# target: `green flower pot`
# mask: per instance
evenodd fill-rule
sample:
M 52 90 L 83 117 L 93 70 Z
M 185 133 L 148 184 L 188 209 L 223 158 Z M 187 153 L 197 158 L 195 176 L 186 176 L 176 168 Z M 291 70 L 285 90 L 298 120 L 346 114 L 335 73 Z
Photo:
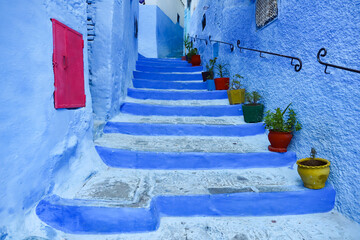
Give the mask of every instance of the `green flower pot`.
M 243 104 L 242 107 L 243 114 L 244 118 L 244 121 L 247 123 L 252 123 L 261 122 L 263 119 L 264 105 L 260 104 L 254 105 L 247 104 Z

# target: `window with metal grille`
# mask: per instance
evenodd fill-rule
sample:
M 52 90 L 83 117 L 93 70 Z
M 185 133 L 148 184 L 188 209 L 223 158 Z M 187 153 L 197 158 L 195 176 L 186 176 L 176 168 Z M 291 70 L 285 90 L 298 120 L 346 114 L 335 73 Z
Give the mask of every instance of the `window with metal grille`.
M 256 3 L 256 27 L 259 29 L 265 26 L 277 18 L 278 14 L 278 5 L 277 0 L 257 0 Z

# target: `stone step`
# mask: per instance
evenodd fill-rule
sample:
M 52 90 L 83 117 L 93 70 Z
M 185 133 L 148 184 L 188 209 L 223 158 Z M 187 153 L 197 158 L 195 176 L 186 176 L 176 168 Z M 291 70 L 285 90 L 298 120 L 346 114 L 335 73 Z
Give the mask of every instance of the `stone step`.
M 87 200 L 94 200 L 99 202 L 102 206 L 123 207 L 149 207 L 151 199 L 161 196 L 177 196 L 227 194 L 245 192 L 278 192 L 303 190 L 302 182 L 295 169 L 287 167 L 278 167 L 276 168 L 237 169 L 215 170 L 162 170 L 122 169 L 110 168 L 93 176 L 79 189 L 71 193 L 65 193 L 63 197 Z M 291 154 L 292 162 L 291 166 L 295 163 L 296 159 L 295 154 Z
M 179 67 L 165 66 L 166 67 L 160 66 L 148 66 L 148 65 L 144 63 L 142 64 L 138 64 L 136 65 L 136 69 L 137 71 L 146 72 L 168 73 L 171 72 L 177 73 L 182 72 L 201 72 L 203 71 L 203 67 L 201 66 L 196 66 L 192 67 L 188 66 Z
M 243 116 L 235 117 L 230 116 L 216 117 L 212 117 L 200 116 L 196 117 L 170 116 L 146 116 L 127 114 L 119 114 L 109 121 L 116 122 L 125 122 L 146 123 L 150 123 L 173 124 L 190 124 L 223 125 L 232 125 L 245 124 Z
M 228 99 L 226 90 L 210 91 L 175 91 L 171 90 L 167 91 L 161 90 L 147 90 L 135 88 L 128 88 L 128 96 L 132 98 L 147 100 L 147 99 L 158 100 L 207 100 L 224 99 Z
M 139 233 L 115 234 L 102 236 L 97 234 L 86 235 L 86 240 L 153 240 L 177 240 L 181 239 L 202 240 L 238 240 L 265 239 L 274 240 L 285 239 L 289 240 L 316 239 L 342 239 L 354 240 L 359 239 L 360 233 L 360 225 L 348 219 L 335 211 L 325 213 L 309 214 L 299 217 L 298 215 L 282 216 L 248 217 L 162 217 L 160 226 L 157 231 L 151 232 Z M 66 234 L 62 232 L 61 239 L 81 240 L 85 239 L 83 235 Z
M 187 62 L 183 60 L 182 60 L 179 58 L 139 58 L 139 60 L 144 61 L 149 61 L 154 62 L 152 61 L 159 62 Z
M 135 79 L 149 80 L 168 81 L 194 81 L 199 80 L 203 81 L 202 74 L 200 73 L 161 73 L 147 72 L 133 71 L 133 75 Z
M 228 136 L 239 137 L 256 135 L 265 133 L 265 129 L 263 123 L 258 123 L 235 125 L 215 125 L 193 124 L 150 124 L 144 123 L 122 122 L 114 122 L 110 121 L 105 124 L 103 131 L 105 133 L 117 133 L 133 135 L 160 136 Z
M 203 100 L 155 100 L 149 99 L 145 100 L 128 97 L 126 97 L 125 102 L 128 102 L 140 104 L 163 105 L 178 106 L 213 106 L 218 105 L 222 106 L 229 105 L 229 103 L 228 99 L 223 99 Z
M 136 63 L 136 64 L 149 66 L 160 67 L 167 67 L 165 66 L 174 67 L 192 67 L 192 64 L 185 61 L 152 61 L 146 60 L 148 61 L 142 60 L 138 60 Z
M 50 226 L 65 233 L 78 234 L 106 234 L 139 232 L 154 231 L 158 229 L 162 217 L 180 217 L 207 216 L 228 217 L 295 215 L 329 212 L 333 209 L 335 200 L 335 191 L 330 185 L 317 191 L 300 188 L 290 191 L 266 192 L 237 192 L 214 194 L 178 195 L 162 195 L 152 198 L 148 207 L 141 208 L 135 207 L 110 207 L 98 206 L 98 201 L 88 200 L 79 200 L 65 199 L 55 196 L 48 197 L 40 201 L 36 208 L 36 213 L 41 220 Z
M 133 135 L 114 133 L 108 133 L 95 140 L 95 144 L 103 147 L 127 150 L 135 151 L 158 152 L 189 152 L 222 153 L 243 153 L 264 152 L 268 152 L 268 148 L 269 142 L 266 134 L 261 134 L 252 136 L 240 137 L 196 136 L 155 136 Z
M 241 105 L 226 105 L 204 106 L 183 106 L 159 105 L 143 104 L 126 102 L 121 105 L 120 112 L 128 114 L 148 116 L 154 115 L 167 116 L 207 116 L 211 117 L 230 116 L 238 116 L 242 115 L 242 110 Z
M 295 163 L 296 159 L 295 153 L 290 152 L 283 154 L 270 152 L 250 153 L 191 153 L 152 152 L 136 151 L 96 146 L 96 149 L 103 162 L 108 166 L 116 168 L 141 169 L 191 169 L 235 169 L 258 168 L 265 168 L 291 166 Z
M 181 81 L 183 82 L 171 81 L 160 81 L 152 80 L 134 79 L 133 82 L 134 87 L 137 88 L 159 89 L 178 89 L 189 90 L 203 90 L 207 89 L 206 84 L 206 82 L 199 82 L 201 81 L 193 82 L 187 82 Z

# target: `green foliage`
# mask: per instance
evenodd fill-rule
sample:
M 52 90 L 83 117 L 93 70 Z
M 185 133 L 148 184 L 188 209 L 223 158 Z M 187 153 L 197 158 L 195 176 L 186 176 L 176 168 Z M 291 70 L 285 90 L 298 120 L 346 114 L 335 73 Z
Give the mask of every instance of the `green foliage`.
M 196 49 L 198 48 L 191 48 L 189 51 L 188 55 L 187 53 L 188 58 L 192 59 L 191 58 L 192 56 L 197 55 L 198 50 Z
M 212 72 L 214 69 L 214 68 L 217 58 L 215 57 L 214 59 L 210 59 L 208 64 L 207 62 L 206 65 L 206 69 L 208 72 Z
M 264 120 L 265 128 L 271 130 L 279 132 L 288 132 L 299 131 L 302 127 L 300 123 L 296 120 L 296 114 L 293 109 L 292 109 L 288 107 L 292 104 L 290 103 L 283 112 L 280 108 L 276 108 L 275 113 L 274 113 L 270 111 L 267 111 Z M 285 114 L 288 109 L 288 113 L 285 117 Z
M 241 80 L 241 79 L 245 78 L 244 77 L 238 74 L 235 74 L 233 77 L 232 81 L 231 79 L 231 84 L 229 90 L 236 90 L 241 88 L 242 87 Z
M 245 95 L 246 101 L 250 104 L 254 105 L 258 104 L 258 100 L 259 102 L 262 97 L 257 91 L 253 91 L 250 93 L 246 93 Z
M 313 159 L 315 158 L 317 153 L 315 149 L 315 148 L 312 147 L 311 149 L 310 158 Z
M 220 79 L 221 78 L 226 77 L 230 75 L 229 72 L 228 67 L 230 66 L 227 64 L 215 64 L 215 66 L 216 72 Z
M 184 40 L 185 50 L 186 48 L 185 53 L 186 55 L 186 50 L 188 50 L 188 54 L 193 47 L 193 45 L 192 41 L 191 41 L 189 36 L 186 36 Z

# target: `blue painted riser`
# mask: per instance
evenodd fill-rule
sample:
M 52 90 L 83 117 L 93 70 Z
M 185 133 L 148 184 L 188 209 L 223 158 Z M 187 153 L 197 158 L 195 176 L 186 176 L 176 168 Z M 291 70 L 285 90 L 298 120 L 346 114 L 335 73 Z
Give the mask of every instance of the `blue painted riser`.
M 238 116 L 242 115 L 241 105 L 212 106 L 175 106 L 153 105 L 146 104 L 128 103 L 123 103 L 120 110 L 122 113 L 126 113 L 136 115 L 144 115 L 149 116 L 153 115 L 170 116 L 207 116 L 211 117 L 230 116 Z
M 104 133 L 117 133 L 133 135 L 161 136 L 232 136 L 236 137 L 249 136 L 265 133 L 265 129 L 263 123 L 259 123 L 236 125 L 213 125 L 191 124 L 155 124 L 120 122 L 107 122 L 103 130 Z
M 186 62 L 184 61 L 179 58 L 139 58 L 139 60 L 144 61 L 149 61 L 164 62 Z
M 150 152 L 132 151 L 120 149 L 116 149 L 99 146 L 95 146 L 99 155 L 105 164 L 111 167 L 119 168 L 140 169 L 182 170 L 187 169 L 236 169 L 259 168 L 287 167 L 291 167 L 297 161 L 295 152 L 279 153 L 270 152 L 252 153 L 187 153 L 189 152 L 181 153 L 162 152 L 164 153 Z
M 163 73 L 170 72 L 199 72 L 203 71 L 203 67 L 202 66 L 192 67 L 164 67 L 150 66 L 137 64 L 136 66 L 136 70 L 138 71 L 149 72 L 165 72 Z
M 327 212 L 332 210 L 334 206 L 335 196 L 335 191 L 330 185 L 320 190 L 313 190 L 305 189 L 297 191 L 285 192 L 251 193 L 240 193 L 209 195 L 179 196 L 160 196 L 153 198 L 149 208 L 120 208 L 89 206 L 83 206 L 87 203 L 83 201 L 61 199 L 56 196 L 49 197 L 41 201 L 36 208 L 36 212 L 40 219 L 47 224 L 52 227 L 67 233 L 76 234 L 105 234 L 124 233 L 148 231 L 154 231 L 160 226 L 160 217 L 193 216 L 269 216 L 306 214 Z
M 186 74 L 177 74 L 157 73 L 151 73 L 134 71 L 133 74 L 134 78 L 137 79 L 157 80 L 180 81 L 186 81 L 203 80 L 202 76 L 203 75 L 199 73 L 195 74 L 196 73 L 190 74 L 192 73 Z
M 160 89 L 174 89 L 195 90 L 203 90 L 207 89 L 206 82 L 183 82 L 167 81 L 159 80 L 161 81 L 151 80 L 146 80 L 134 79 L 133 81 L 133 85 L 135 88 L 139 88 Z
M 147 100 L 145 99 L 164 100 L 210 100 L 223 99 L 227 99 L 227 91 L 225 90 L 220 90 L 211 92 L 207 91 L 168 91 L 148 90 L 129 88 L 128 91 L 128 96 L 132 98 L 140 99 Z
M 167 67 L 165 66 L 174 67 L 192 67 L 192 64 L 185 62 L 187 61 L 175 62 L 166 62 L 148 61 L 142 61 L 140 60 L 136 62 L 136 64 L 149 66 L 160 67 Z

